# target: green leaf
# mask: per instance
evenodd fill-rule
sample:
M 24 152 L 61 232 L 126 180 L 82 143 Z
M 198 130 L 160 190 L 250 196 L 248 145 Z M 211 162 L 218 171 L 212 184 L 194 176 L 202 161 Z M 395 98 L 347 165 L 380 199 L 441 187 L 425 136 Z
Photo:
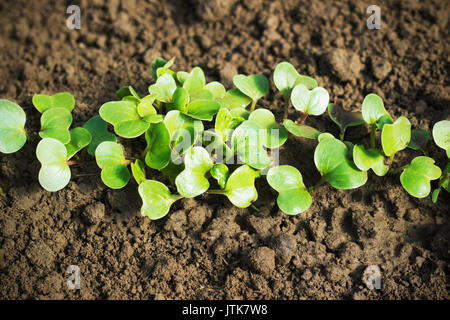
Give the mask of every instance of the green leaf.
M 386 116 L 390 117 L 385 109 L 383 101 L 378 95 L 374 94 L 368 94 L 364 99 L 362 105 L 362 116 L 365 122 L 371 125 L 376 123 L 381 117 Z
M 232 136 L 233 147 L 243 162 L 256 169 L 260 170 L 266 168 L 270 165 L 271 161 L 263 147 L 263 143 L 267 141 L 267 131 L 260 126 L 257 122 L 250 120 L 246 120 L 235 129 Z
M 289 99 L 292 91 L 296 84 L 297 79 L 299 75 L 295 68 L 291 64 L 287 62 L 281 62 L 275 68 L 273 77 L 274 83 L 278 90 L 284 94 L 285 98 Z
M 149 127 L 153 120 L 153 118 L 148 119 L 147 117 L 155 115 L 150 115 L 144 118 L 140 116 L 136 105 L 131 102 L 125 101 L 111 101 L 113 102 L 108 102 L 102 105 L 99 111 L 101 118 L 114 126 L 114 129 L 117 135 L 126 138 L 135 138 L 143 134 Z
M 230 134 L 238 125 L 244 121 L 244 118 L 240 117 L 236 117 L 232 115 L 232 114 L 229 110 L 225 108 L 221 108 L 218 113 L 216 117 L 215 124 L 215 131 L 225 143 L 229 138 Z
M 346 129 L 349 127 L 362 125 L 365 122 L 360 112 L 350 112 L 345 110 L 338 105 L 334 104 L 328 104 L 328 112 L 329 116 L 332 120 L 334 122 L 338 125 L 342 133 L 345 133 Z
M 429 139 L 429 135 L 427 131 L 419 129 L 416 129 L 411 131 L 411 141 L 409 142 L 408 147 L 414 150 L 420 150 L 425 147 Z
M 211 121 L 214 115 L 218 112 L 220 108 L 220 104 L 218 102 L 210 100 L 196 100 L 189 103 L 187 107 L 187 111 L 186 114 L 195 119 Z
M 67 145 L 66 143 L 67 155 L 67 159 L 71 158 L 82 149 L 90 144 L 92 138 L 90 133 L 87 129 L 80 127 L 78 127 L 71 130 L 70 131 L 70 141 Z
M 393 124 L 386 124 L 384 125 L 381 138 L 382 142 L 382 147 L 385 155 L 389 157 L 394 155 L 395 153 L 404 149 L 407 147 L 411 139 L 411 123 L 407 118 L 402 116 L 396 120 Z
M 172 102 L 172 98 L 173 94 L 177 87 L 174 79 L 171 75 L 167 74 L 163 74 L 162 76 L 157 79 L 156 83 L 150 86 L 149 87 L 149 93 L 155 95 L 156 99 L 159 101 L 166 103 Z
M 241 118 L 245 120 L 249 120 L 248 119 L 250 115 L 250 112 L 243 108 L 239 108 L 239 107 L 230 110 L 230 114 L 235 118 Z
M 119 100 L 121 100 L 126 97 L 132 95 L 130 91 L 129 86 L 125 87 L 123 87 L 116 91 L 116 95 Z
M 291 100 L 293 105 L 295 109 L 304 113 L 317 116 L 323 114 L 327 108 L 329 101 L 329 95 L 326 89 L 319 87 L 309 90 L 304 84 L 298 84 L 292 91 Z
M 386 114 L 382 116 L 378 119 L 378 122 L 376 126 L 378 127 L 378 129 L 382 131 L 385 124 L 392 124 L 394 123 L 390 115 Z
M 71 172 L 69 167 L 67 164 L 67 151 L 65 145 L 58 140 L 50 138 L 44 138 L 39 143 L 36 150 L 36 155 L 41 164 L 41 168 L 39 172 L 39 181 L 41 185 L 45 190 L 53 192 L 60 190 L 66 186 L 69 182 L 71 177 Z
M 143 118 L 150 115 L 156 115 L 157 113 L 156 109 L 154 108 L 153 104 L 157 96 L 153 95 L 148 95 L 141 99 L 140 100 L 137 106 L 137 111 L 139 115 Z
M 317 139 L 318 137 L 321 133 L 320 131 L 312 127 L 305 125 L 299 125 L 295 124 L 292 120 L 288 119 L 284 120 L 283 125 L 290 133 L 296 136 L 303 137 L 310 139 Z
M 64 144 L 69 143 L 70 139 L 70 134 L 68 129 L 72 122 L 72 117 L 71 113 L 67 109 L 61 108 L 51 108 L 44 112 L 41 117 L 41 130 L 38 135 L 42 138 L 53 138 L 58 140 Z
M 445 150 L 446 150 L 447 155 L 450 159 L 450 121 L 448 120 L 444 120 L 437 122 L 433 127 L 432 135 L 434 140 L 437 145 Z
M 363 145 L 356 145 L 353 149 L 353 158 L 354 162 L 358 169 L 363 171 L 367 171 L 372 168 L 376 175 L 381 176 L 386 175 L 389 169 L 389 166 L 384 164 L 385 159 L 383 155 L 379 150 L 375 149 L 369 149 L 366 151 Z
M 53 95 L 37 94 L 33 96 L 32 101 L 35 108 L 41 113 L 43 113 L 47 110 L 53 108 L 63 108 L 70 112 L 72 111 L 75 105 L 75 101 L 74 96 L 67 92 L 62 92 Z
M 189 102 L 189 95 L 188 91 L 184 88 L 181 87 L 176 89 L 173 95 L 173 103 L 174 109 L 184 113 L 187 111 L 187 106 Z
M 254 185 L 255 180 L 256 176 L 256 171 L 252 169 L 246 165 L 242 165 L 233 172 L 228 179 L 225 189 L 215 193 L 226 195 L 232 204 L 240 208 L 245 208 L 251 205 L 258 197 L 257 191 Z
M 151 68 L 150 72 L 154 80 L 157 80 L 157 72 L 158 68 L 164 67 L 167 62 L 162 58 L 157 58 L 151 62 Z
M 284 144 L 288 137 L 288 133 L 286 129 L 282 126 L 278 124 L 272 112 L 268 110 L 263 108 L 259 108 L 254 111 L 250 114 L 249 119 L 258 123 L 261 127 L 267 131 L 266 135 L 266 139 L 267 140 L 263 141 L 263 145 L 268 148 L 277 148 Z
M 184 170 L 184 163 L 177 164 L 171 161 L 170 161 L 167 166 L 160 170 L 163 175 L 169 178 L 170 182 L 173 184 L 175 184 L 175 180 L 178 175 Z
M 240 90 L 236 89 L 232 89 L 227 91 L 225 95 L 222 99 L 218 101 L 221 105 L 223 107 L 231 110 L 235 108 L 241 108 L 245 109 L 251 102 L 252 101 L 247 95 L 243 94 Z
M 201 147 L 193 147 L 186 153 L 184 161 L 185 168 L 177 177 L 175 181 L 178 191 L 184 198 L 193 198 L 207 191 L 209 187 L 209 182 L 205 175 L 209 172 L 213 165 L 213 163 L 207 151 Z
M 432 202 L 435 203 L 436 203 L 440 192 L 440 188 L 436 189 L 435 189 L 432 194 Z
M 8 100 L 0 99 L 0 152 L 8 154 L 13 153 L 21 149 L 26 142 L 27 139 L 26 134 L 24 127 L 26 122 L 26 115 L 22 108 L 17 104 Z
M 227 166 L 225 164 L 219 163 L 220 164 L 216 164 L 211 168 L 210 173 L 213 178 L 216 179 L 220 187 L 223 189 L 225 188 L 229 177 L 229 170 Z
M 253 75 L 247 76 L 240 74 L 233 77 L 233 84 L 243 93 L 254 101 L 256 101 L 268 93 L 269 89 L 269 83 L 267 79 L 264 75 L 260 74 Z
M 198 120 L 195 120 L 183 114 L 177 110 L 172 110 L 167 113 L 164 119 L 164 123 L 169 132 L 171 138 L 171 142 L 172 148 L 179 152 L 180 154 L 184 154 L 191 146 L 201 138 L 201 134 L 204 129 L 202 122 Z
M 408 193 L 413 196 L 417 198 L 423 198 L 429 195 L 430 191 L 431 191 L 430 180 L 438 179 L 441 175 L 441 169 L 433 164 L 435 162 L 432 158 L 420 156 L 413 159 L 411 163 L 405 168 L 400 177 L 401 184 Z
M 145 137 L 147 144 L 146 150 L 145 163 L 150 167 L 154 169 L 160 170 L 167 166 L 170 160 L 171 155 L 170 140 L 170 135 L 167 129 L 165 124 L 163 122 L 155 124 L 152 124 L 147 132 L 146 131 Z
M 299 84 L 302 84 L 306 86 L 309 90 L 313 90 L 314 89 L 318 86 L 317 82 L 314 78 L 307 76 L 303 75 L 299 75 L 297 78 L 296 82 L 294 87 Z
M 226 94 L 226 89 L 220 82 L 214 81 L 207 84 L 206 84 L 204 88 L 210 92 L 215 100 L 219 100 L 224 98 Z
M 119 189 L 125 186 L 129 182 L 130 178 L 130 173 L 127 167 L 129 162 L 125 159 L 122 146 L 116 143 L 107 141 L 101 143 L 97 148 L 95 152 L 96 161 L 98 165 L 102 170 L 101 175 L 102 180 L 105 184 L 107 186 L 113 189 Z
M 350 189 L 357 188 L 365 184 L 367 180 L 367 172 L 361 171 L 355 166 L 353 162 L 348 159 L 349 152 L 345 143 L 327 134 L 322 134 L 319 138 L 319 143 L 314 154 L 314 161 L 317 168 L 325 181 L 335 188 L 340 189 Z
M 138 185 L 139 185 L 146 180 L 145 165 L 141 160 L 137 159 L 135 162 L 130 164 L 132 173 L 133 176 Z
M 191 71 L 190 73 L 189 73 L 182 71 L 177 72 L 177 78 L 180 83 L 184 86 L 185 82 L 193 78 L 192 83 L 187 85 L 187 87 L 192 88 L 194 88 L 190 86 L 192 85 L 195 87 L 204 87 L 206 83 L 206 80 L 205 75 L 201 67 L 194 67 Z
M 230 148 L 222 139 L 216 132 L 209 130 L 203 132 L 202 143 L 205 147 L 209 154 L 213 155 L 217 162 L 221 162 L 224 160 L 226 162 L 234 156 L 234 152 Z
M 153 220 L 159 219 L 165 216 L 169 211 L 172 204 L 176 201 L 181 198 L 180 196 L 171 194 L 170 190 L 166 186 L 160 182 L 153 180 L 146 180 L 140 184 L 138 190 L 139 194 L 142 199 L 143 203 L 141 210 L 141 214 Z
M 112 133 L 107 130 L 107 123 L 99 116 L 94 116 L 86 122 L 83 126 L 83 128 L 87 129 L 91 135 L 92 139 L 88 147 L 88 152 L 91 156 L 95 156 L 95 151 L 98 145 L 103 142 L 107 141 L 116 142 L 117 140 L 116 136 Z
M 267 174 L 267 180 L 270 186 L 279 193 L 277 200 L 278 207 L 287 214 L 291 215 L 295 215 L 303 212 L 311 206 L 312 200 L 311 196 L 304 185 L 301 173 L 294 167 L 287 165 L 282 165 L 280 166 L 272 167 Z

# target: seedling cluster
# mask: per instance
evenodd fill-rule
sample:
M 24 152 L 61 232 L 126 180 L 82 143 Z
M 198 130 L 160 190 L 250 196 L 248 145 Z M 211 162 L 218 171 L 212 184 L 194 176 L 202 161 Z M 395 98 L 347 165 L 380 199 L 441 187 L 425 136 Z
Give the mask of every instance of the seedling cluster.
M 148 94 L 141 96 L 130 85 L 117 91 L 118 100 L 104 103 L 97 114 L 81 127 L 70 129 L 75 101 L 71 94 L 64 92 L 50 96 L 41 94 L 33 96 L 32 103 L 41 114 L 41 129 L 37 134 L 41 139 L 37 145 L 36 155 L 41 164 L 38 181 L 47 191 L 59 191 L 69 183 L 71 176 L 70 166 L 82 161 L 86 153 L 95 157 L 104 185 L 114 189 L 124 188 L 133 176 L 143 203 L 141 214 L 152 219 L 160 219 L 168 213 L 172 204 L 179 199 L 196 197 L 205 193 L 223 195 L 235 206 L 243 208 L 251 206 L 258 196 L 254 180 L 265 176 L 269 185 L 278 193 L 277 204 L 282 211 L 290 215 L 302 213 L 311 206 L 315 189 L 326 182 L 336 189 L 354 189 L 366 184 L 370 169 L 378 176 L 400 173 L 400 181 L 405 190 L 414 197 L 423 198 L 431 194 L 431 180 L 438 180 L 431 199 L 436 202 L 441 189 L 450 192 L 450 161 L 442 171 L 427 154 L 425 148 L 430 136 L 426 130 L 412 130 L 410 121 L 404 116 L 394 119 L 386 110 L 382 100 L 377 94 L 369 94 L 364 99 L 361 112 L 349 112 L 330 102 L 329 93 L 312 78 L 298 73 L 290 63 L 282 62 L 276 66 L 273 77 L 274 84 L 285 98 L 284 118 L 279 123 L 270 110 L 258 106 L 258 101 L 269 92 L 269 80 L 263 75 L 236 75 L 233 79 L 234 88 L 228 90 L 219 82 L 207 82 L 203 70 L 197 66 L 189 72 L 172 70 L 174 60 L 166 61 L 158 57 L 152 64 L 150 71 L 156 82 L 148 87 Z M 322 178 L 313 186 L 307 187 L 299 170 L 292 166 L 274 163 L 274 156 L 290 135 L 317 140 L 313 161 Z M 12 153 L 21 149 L 29 136 L 25 130 L 26 115 L 20 106 L 8 100 L 0 100 L 0 153 Z M 309 116 L 320 116 L 326 112 L 340 130 L 339 138 L 305 124 Z M 450 159 L 450 121 L 444 120 L 434 124 L 432 136 L 436 144 L 445 150 Z M 365 124 L 370 127 L 370 145 L 355 144 L 344 139 L 347 128 Z M 116 136 L 122 139 L 140 139 L 145 147 L 138 157 L 128 158 Z M 425 155 L 414 158 L 410 163 L 400 167 L 394 162 L 395 154 L 407 148 L 420 151 Z M 287 119 L 291 105 L 300 113 L 297 121 Z M 381 140 L 377 142 L 377 131 L 381 132 Z M 115 133 L 108 131 L 109 124 Z

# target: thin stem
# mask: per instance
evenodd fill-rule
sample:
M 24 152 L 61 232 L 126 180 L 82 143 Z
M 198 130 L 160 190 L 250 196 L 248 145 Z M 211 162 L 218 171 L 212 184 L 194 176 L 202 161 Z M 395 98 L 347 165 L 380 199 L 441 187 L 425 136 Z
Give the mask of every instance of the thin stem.
M 371 125 L 370 142 L 370 146 L 373 150 L 375 147 L 375 136 L 376 128 L 375 124 L 373 124 Z
M 343 141 L 344 141 L 345 134 L 345 130 L 341 130 L 340 133 L 340 140 Z
M 287 97 L 285 97 L 285 101 L 284 110 L 283 120 L 286 120 L 288 118 L 288 114 L 290 105 L 290 99 Z
M 253 112 L 255 110 L 256 104 L 257 101 L 255 100 L 253 100 L 250 108 L 250 112 Z
M 227 193 L 223 190 L 211 189 L 212 190 L 208 190 L 207 193 L 210 194 L 224 195 Z
M 77 161 L 73 160 L 68 160 L 70 161 L 66 161 L 66 163 L 69 167 L 70 166 L 77 164 Z
M 397 174 L 403 171 L 407 166 L 407 165 L 394 169 L 392 167 L 388 172 L 388 174 L 393 175 Z
M 308 115 L 307 113 L 303 113 L 300 119 L 299 118 L 299 123 L 300 125 L 304 125 L 305 122 L 308 116 Z
M 255 204 L 251 204 L 250 207 L 256 211 L 258 212 L 261 210 L 254 205 Z

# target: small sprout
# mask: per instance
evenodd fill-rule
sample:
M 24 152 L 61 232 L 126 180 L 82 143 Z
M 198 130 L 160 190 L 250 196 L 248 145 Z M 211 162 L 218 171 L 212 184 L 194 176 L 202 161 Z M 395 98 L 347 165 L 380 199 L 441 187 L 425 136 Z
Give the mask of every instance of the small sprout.
M 216 132 L 211 130 L 203 131 L 202 143 L 205 148 L 209 153 L 213 155 L 216 162 L 222 162 L 224 158 L 226 162 L 234 156 L 233 152 L 230 148 L 227 143 L 223 141 L 222 137 Z
M 157 78 L 161 77 L 162 75 L 167 74 L 171 75 L 172 77 L 175 76 L 175 72 L 170 69 L 174 63 L 175 59 L 176 58 L 172 58 L 162 66 L 158 68 L 157 67 L 156 74 Z
M 130 173 L 127 167 L 130 162 L 125 159 L 122 146 L 116 143 L 107 141 L 101 143 L 97 148 L 95 152 L 96 161 L 98 166 L 102 169 L 101 176 L 102 180 L 105 184 L 107 186 L 113 189 L 119 189 L 125 186 L 129 182 L 130 178 Z
M 64 144 L 70 143 L 70 137 L 69 128 L 72 122 L 72 117 L 71 112 L 64 108 L 51 108 L 44 112 L 41 117 L 41 130 L 38 135 L 42 138 L 53 138 L 58 140 Z
M 268 110 L 263 108 L 259 108 L 252 112 L 249 117 L 249 120 L 254 121 L 259 124 L 262 128 L 266 130 L 266 140 L 262 142 L 264 146 L 271 149 L 273 148 L 277 148 L 284 144 L 288 137 L 288 133 L 286 129 L 282 126 L 276 122 L 275 117 L 272 112 Z
M 167 74 L 163 74 L 162 76 L 158 78 L 155 84 L 151 85 L 148 89 L 149 93 L 155 95 L 156 99 L 159 101 L 166 103 L 172 102 L 172 97 L 177 87 L 174 79 L 171 75 Z
M 390 115 L 389 115 L 384 106 L 383 100 L 379 96 L 375 94 L 368 94 L 364 99 L 362 105 L 362 116 L 365 122 L 370 125 L 375 125 L 382 117 L 387 116 L 384 118 L 386 122 L 388 118 L 391 119 Z
M 240 90 L 236 89 L 232 89 L 227 91 L 225 95 L 222 99 L 218 101 L 221 105 L 221 106 L 230 110 L 237 108 L 241 108 L 245 109 L 252 101 L 247 95 L 243 94 Z
M 53 95 L 37 94 L 33 96 L 32 101 L 35 108 L 41 113 L 43 113 L 48 110 L 52 108 L 63 108 L 70 112 L 72 111 L 75 105 L 75 101 L 74 96 L 67 92 L 62 92 Z
M 215 179 L 216 179 L 220 187 L 223 189 L 225 188 L 229 177 L 229 170 L 227 166 L 224 164 L 220 163 L 218 164 L 214 164 L 210 171 L 211 176 Z
M 8 100 L 0 99 L 0 152 L 8 154 L 13 153 L 21 149 L 26 142 L 27 138 L 25 129 L 24 128 L 26 121 L 26 115 L 22 108 L 17 104 Z
M 330 103 L 328 106 L 328 113 L 331 120 L 339 126 L 341 132 L 340 135 L 340 139 L 343 140 L 347 128 L 350 127 L 362 125 L 365 122 L 360 112 L 350 112 L 345 110 L 341 107 L 335 104 Z
M 160 170 L 167 166 L 170 160 L 171 156 L 171 152 L 170 143 L 171 141 L 170 134 L 163 121 L 162 123 L 151 124 L 150 128 L 145 132 L 145 137 L 147 144 L 145 151 L 145 163 L 151 168 L 155 169 Z
M 269 82 L 267 78 L 262 74 L 258 74 L 247 76 L 241 74 L 233 76 L 233 84 L 243 93 L 247 96 L 252 99 L 252 104 L 250 110 L 251 113 L 255 108 L 257 101 L 262 97 L 268 93 L 269 89 Z
M 170 208 L 173 203 L 182 197 L 178 195 L 173 195 L 167 187 L 163 184 L 155 180 L 146 180 L 140 184 L 138 190 L 140 197 L 142 198 L 143 204 L 141 211 L 141 214 L 153 220 L 159 219 L 163 217 L 169 212 Z
M 433 164 L 435 161 L 431 158 L 423 156 L 415 157 L 410 164 L 404 168 L 404 170 L 400 176 L 400 180 L 402 185 L 407 192 L 411 195 L 417 198 L 423 198 L 429 195 L 431 188 L 430 184 L 430 180 L 438 179 L 441 175 L 441 169 Z
M 433 130 L 432 132 L 435 143 L 441 148 L 445 150 L 446 150 L 447 155 L 450 159 L 450 121 L 448 120 L 443 120 L 438 122 L 433 126 Z
M 262 128 L 257 122 L 251 120 L 247 120 L 240 124 L 234 131 L 232 136 L 233 148 L 237 153 L 243 162 L 256 169 L 261 170 L 270 166 L 271 160 L 263 146 L 263 144 L 267 142 L 267 131 Z
M 282 92 L 285 98 L 288 99 L 290 98 L 293 88 L 300 83 L 304 85 L 310 90 L 311 90 L 317 87 L 317 83 L 316 80 L 310 77 L 300 75 L 296 70 L 290 63 L 286 62 L 280 62 L 276 67 L 274 73 L 273 78 L 275 85 L 280 92 Z
M 164 119 L 164 123 L 169 132 L 171 139 L 171 147 L 176 150 L 181 154 L 183 154 L 194 144 L 201 139 L 201 134 L 204 129 L 202 122 L 194 119 L 183 114 L 177 110 L 172 110 L 167 113 Z
M 381 138 L 382 146 L 385 155 L 392 158 L 395 154 L 395 153 L 404 149 L 407 147 L 411 139 L 411 123 L 407 118 L 402 116 L 396 120 L 393 124 L 388 124 L 384 125 Z
M 277 166 L 270 169 L 267 174 L 267 180 L 270 186 L 279 193 L 277 200 L 278 207 L 285 213 L 291 215 L 295 215 L 303 212 L 311 206 L 312 200 L 311 196 L 304 185 L 301 173 L 294 167 L 287 165 L 280 165 L 282 166 Z
M 151 123 L 156 123 L 162 121 L 162 115 L 157 115 L 155 109 L 149 114 L 143 117 L 138 113 L 137 105 L 128 101 L 111 101 L 113 102 L 108 102 L 102 105 L 99 111 L 101 118 L 114 126 L 114 129 L 117 135 L 126 138 L 134 138 L 141 135 L 149 128 Z
M 224 142 L 228 141 L 232 132 L 238 125 L 242 123 L 245 119 L 239 116 L 235 117 L 229 110 L 225 108 L 221 108 L 218 113 L 215 120 L 215 132 L 222 140 Z
M 329 103 L 329 95 L 326 89 L 321 87 L 317 87 L 310 91 L 304 84 L 298 84 L 292 91 L 291 100 L 293 105 L 295 109 L 301 112 L 306 115 L 313 115 L 317 116 L 323 114 L 326 110 Z
M 227 196 L 231 203 L 236 206 L 240 208 L 246 208 L 250 206 L 253 202 L 257 200 L 258 196 L 257 191 L 254 185 L 255 179 L 257 176 L 257 172 L 246 165 L 242 165 L 233 172 L 228 179 L 224 190 L 210 190 L 209 193 L 214 194 L 221 194 Z
M 116 142 L 117 140 L 116 136 L 112 133 L 107 130 L 107 123 L 99 116 L 94 116 L 86 122 L 83 126 L 83 128 L 87 129 L 91 135 L 91 141 L 88 147 L 88 154 L 94 157 L 97 146 L 103 142 L 107 141 Z
M 69 183 L 71 176 L 71 172 L 68 163 L 67 149 L 66 149 L 65 145 L 58 140 L 51 138 L 44 138 L 39 143 L 36 150 L 36 155 L 42 166 L 39 172 L 39 181 L 41 185 L 45 190 L 53 192 L 61 190 Z
M 184 198 L 193 198 L 207 191 L 210 185 L 208 180 L 205 176 L 213 166 L 213 162 L 205 149 L 201 147 L 193 147 L 186 153 L 184 161 L 185 168 L 176 178 L 175 182 L 178 191 Z
M 157 74 L 157 70 L 160 68 L 165 66 L 167 62 L 162 58 L 157 58 L 151 62 L 151 68 L 150 72 L 155 81 L 158 77 Z
M 375 149 L 370 149 L 366 150 L 363 145 L 357 145 L 352 148 L 353 150 L 353 159 L 356 166 L 362 171 L 367 171 L 372 168 L 376 175 L 381 176 L 386 175 L 389 170 L 389 166 L 384 164 L 385 159 L 383 155 L 379 150 Z
M 416 129 L 411 131 L 411 139 L 408 145 L 408 148 L 415 150 L 422 150 L 425 154 L 424 148 L 426 145 L 429 139 L 429 135 L 427 131 L 425 130 L 420 129 Z
M 67 158 L 69 159 L 71 158 L 77 153 L 84 148 L 90 144 L 92 138 L 90 133 L 87 129 L 80 127 L 78 127 L 71 130 L 70 131 L 70 141 L 67 145 L 66 143 L 67 154 Z
M 321 133 L 320 131 L 312 127 L 305 125 L 299 125 L 295 124 L 292 120 L 288 119 L 287 119 L 283 121 L 283 126 L 292 134 L 296 136 L 303 137 L 310 139 L 317 139 Z
M 339 189 L 350 189 L 357 188 L 365 184 L 367 180 L 367 172 L 359 170 L 348 158 L 349 152 L 346 144 L 339 140 L 328 134 L 321 134 L 319 137 L 319 143 L 315 150 L 314 157 L 314 162 L 322 177 L 323 181 L 327 181 L 332 187 Z
M 141 160 L 137 159 L 134 163 L 130 163 L 130 165 L 132 173 L 133 176 L 138 185 L 139 185 L 146 180 L 145 165 Z
M 213 96 L 214 100 L 220 100 L 224 98 L 226 94 L 226 89 L 220 82 L 214 81 L 205 85 L 204 89 L 205 89 L 210 92 Z
M 191 100 L 188 90 L 184 88 L 177 88 L 174 93 L 173 98 L 173 107 L 183 113 L 195 119 L 202 120 L 206 120 L 211 121 L 214 115 L 218 112 L 220 108 L 220 104 L 212 99 L 212 95 L 209 97 L 204 97 L 210 99 L 203 99 Z
M 433 203 L 436 203 L 441 189 L 442 188 L 448 192 L 450 192 L 450 161 L 446 166 L 440 178 L 438 188 L 433 191 L 432 198 Z
M 185 86 L 190 89 L 198 88 L 202 88 L 206 85 L 206 80 L 205 75 L 201 67 L 194 67 L 191 71 L 190 73 L 184 72 L 186 71 L 181 71 L 177 72 L 176 76 L 178 81 L 184 86 L 187 81 L 189 83 Z

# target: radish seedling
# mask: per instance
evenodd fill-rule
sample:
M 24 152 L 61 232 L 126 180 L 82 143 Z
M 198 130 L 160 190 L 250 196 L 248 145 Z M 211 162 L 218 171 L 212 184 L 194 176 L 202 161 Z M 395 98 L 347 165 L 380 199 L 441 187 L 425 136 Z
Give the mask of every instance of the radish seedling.
M 288 137 L 288 133 L 287 130 L 276 122 L 275 117 L 272 112 L 266 109 L 260 108 L 252 112 L 247 120 L 253 121 L 259 124 L 263 130 L 267 130 L 265 136 L 266 140 L 262 142 L 263 146 L 271 149 L 273 148 L 277 148 L 284 144 Z
M 164 103 L 167 103 L 172 102 L 172 98 L 173 94 L 177 88 L 176 82 L 172 76 L 166 73 L 157 79 L 156 83 L 152 85 L 148 88 L 149 93 L 155 95 L 156 99 Z
M 441 169 L 434 165 L 434 160 L 428 157 L 420 156 L 413 159 L 409 165 L 404 168 L 402 173 L 400 176 L 400 180 L 402 185 L 407 192 L 413 196 L 419 198 L 423 198 L 429 195 L 431 188 L 430 184 L 430 180 L 438 179 L 441 175 Z
M 58 108 L 51 108 L 44 112 L 41 117 L 41 130 L 38 135 L 42 138 L 53 138 L 58 140 L 64 144 L 70 143 L 70 135 L 69 128 L 72 122 L 72 116 L 70 112 L 66 109 L 57 107 Z
M 17 104 L 8 100 L 0 99 L 0 152 L 8 154 L 16 152 L 21 149 L 26 142 L 27 138 L 26 132 L 24 127 L 26 122 L 26 115 L 22 108 Z
M 425 130 L 419 129 L 415 129 L 411 131 L 411 139 L 408 145 L 408 148 L 415 150 L 420 150 L 426 155 L 425 147 L 429 139 L 429 135 L 427 131 Z
M 392 123 L 392 119 L 385 109 L 383 101 L 378 95 L 374 94 L 368 94 L 364 99 L 362 105 L 362 116 L 364 120 L 371 128 L 370 145 L 371 148 L 375 148 L 375 137 L 377 126 L 381 131 L 385 123 Z
M 63 108 L 70 112 L 72 111 L 75 105 L 75 100 L 73 96 L 69 93 L 65 92 L 60 92 L 62 93 L 57 93 L 53 95 L 37 94 L 33 96 L 32 101 L 35 108 L 41 113 L 43 113 L 49 109 L 56 108 Z
M 317 139 L 321 133 L 320 131 L 312 127 L 305 125 L 299 125 L 295 124 L 292 120 L 288 119 L 287 119 L 283 121 L 283 126 L 286 128 L 288 132 L 296 136 L 303 137 L 310 139 Z
M 303 125 L 308 115 L 312 115 L 317 116 L 323 114 L 326 110 L 329 103 L 329 95 L 326 89 L 319 87 L 309 90 L 308 87 L 303 84 L 297 84 L 292 91 L 291 98 L 292 103 L 295 109 L 302 112 L 302 116 L 299 122 L 300 125 Z
M 222 189 L 224 189 L 228 180 L 229 176 L 229 171 L 228 167 L 224 164 L 218 163 L 220 164 L 214 164 L 210 171 L 211 176 L 215 179 L 217 180 L 217 182 L 221 188 Z
M 327 108 L 329 116 L 332 120 L 335 123 L 339 126 L 340 130 L 340 140 L 343 142 L 345 134 L 347 128 L 350 127 L 362 125 L 365 122 L 360 112 L 350 112 L 345 110 L 341 107 L 335 104 L 330 103 Z
M 139 185 L 146 180 L 145 163 L 138 159 L 133 163 L 130 163 L 130 165 L 132 173 L 133 176 L 138 185 Z
M 226 92 L 226 93 L 222 99 L 218 100 L 221 106 L 231 110 L 231 109 L 240 108 L 244 108 L 244 109 L 253 101 L 249 97 L 244 94 L 238 89 L 231 89 Z
M 130 163 L 130 161 L 125 159 L 123 150 L 122 146 L 113 142 L 107 141 L 101 143 L 97 148 L 95 152 L 95 156 L 97 164 L 102 170 L 101 174 L 101 178 L 105 185 L 113 189 L 118 189 L 122 188 L 129 182 L 130 178 L 130 172 L 127 167 Z
M 384 163 L 385 159 L 383 155 L 379 150 L 375 149 L 370 149 L 366 150 L 363 145 L 356 145 L 353 149 L 353 159 L 356 167 L 362 171 L 367 171 L 371 168 L 375 173 L 375 174 L 379 176 L 383 176 L 387 174 L 389 170 L 389 166 Z
M 386 124 L 383 126 L 381 139 L 382 145 L 383 150 L 386 156 L 390 157 L 390 162 L 391 162 L 396 152 L 403 150 L 407 147 L 411 139 L 411 123 L 407 118 L 402 116 L 396 120 L 393 124 Z
M 250 108 L 250 112 L 254 111 L 257 101 L 269 92 L 269 83 L 266 77 L 262 74 L 258 74 L 247 76 L 240 74 L 233 77 L 233 83 L 240 91 L 251 99 L 252 103 Z
M 107 123 L 99 116 L 94 116 L 86 122 L 82 127 L 88 130 L 91 135 L 91 141 L 88 147 L 88 152 L 91 156 L 95 156 L 95 151 L 98 145 L 106 141 L 116 142 L 117 140 L 116 136 L 112 133 L 107 130 Z
M 158 181 L 154 180 L 146 180 L 139 185 L 138 190 L 140 196 L 143 202 L 143 205 L 141 209 L 141 214 L 153 220 L 159 219 L 165 216 L 169 211 L 172 204 L 176 201 L 182 198 L 181 196 L 172 194 L 168 188 L 162 183 Z
M 445 150 L 446 150 L 447 155 L 450 159 L 450 121 L 448 120 L 444 120 L 437 122 L 433 127 L 433 133 L 432 131 L 434 141 L 439 147 Z
M 87 129 L 80 127 L 70 130 L 70 141 L 69 143 L 65 145 L 67 150 L 67 154 L 68 160 L 78 152 L 90 144 L 92 138 L 90 133 Z
M 165 168 L 169 162 L 171 157 L 171 152 L 170 143 L 171 141 L 170 134 L 164 122 L 159 123 L 151 124 L 149 129 L 145 132 L 145 137 L 147 144 L 145 151 L 145 163 L 151 168 L 158 170 Z

